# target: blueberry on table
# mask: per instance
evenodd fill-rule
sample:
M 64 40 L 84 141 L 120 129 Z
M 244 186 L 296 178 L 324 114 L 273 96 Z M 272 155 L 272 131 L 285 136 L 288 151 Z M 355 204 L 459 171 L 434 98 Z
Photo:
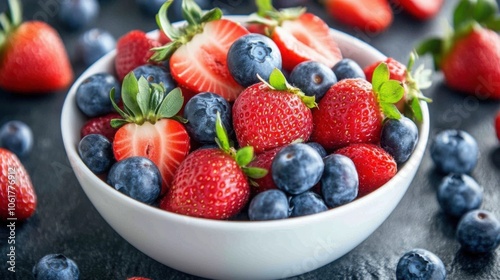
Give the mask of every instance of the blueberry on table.
M 384 122 L 381 133 L 380 145 L 385 150 L 393 157 L 398 164 L 406 162 L 413 152 L 416 146 L 418 139 L 418 129 L 415 123 L 408 118 L 403 116 L 401 119 L 389 119 Z
M 116 45 L 116 41 L 112 34 L 107 31 L 97 28 L 93 28 L 83 33 L 79 38 L 77 42 L 76 49 L 78 59 L 83 62 L 88 67 L 106 54 L 114 49 Z
M 300 143 L 295 143 L 285 147 L 278 152 L 273 160 L 271 167 L 273 179 L 278 188 L 292 195 L 296 195 L 304 192 L 308 190 L 318 183 L 321 178 L 324 168 L 323 159 L 315 149 L 306 144 Z
M 227 55 L 227 64 L 229 71 L 236 82 L 245 87 L 260 82 L 258 75 L 266 81 L 268 81 L 271 73 L 276 68 L 281 70 L 282 66 L 282 59 L 281 54 L 277 46 L 269 37 L 260 34 L 250 33 L 252 34 L 245 35 L 236 40 L 231 46 Z
M 41 258 L 33 268 L 32 272 L 35 280 L 78 280 L 80 275 L 79 269 L 74 261 L 61 254 L 50 254 Z
M 89 134 L 81 139 L 78 145 L 78 152 L 82 160 L 85 164 L 93 173 L 98 174 L 102 174 L 108 171 L 111 167 L 115 160 L 114 158 L 112 145 L 110 141 L 104 136 L 100 134 Z
M 31 129 L 26 123 L 17 120 L 13 120 L 9 121 L 0 127 L 0 146 L 14 153 L 17 157 L 22 158 L 26 156 L 31 152 L 33 144 L 33 134 Z
M 219 112 L 223 126 L 230 137 L 234 134 L 232 123 L 231 105 L 221 96 L 217 94 L 208 92 L 204 92 L 195 95 L 186 103 L 183 116 L 189 121 L 185 125 L 190 136 L 199 143 L 208 144 L 215 143 L 216 133 L 216 126 L 217 112 Z
M 124 159 L 113 164 L 108 174 L 107 183 L 124 194 L 132 198 L 150 205 L 155 202 L 160 195 L 162 180 L 159 170 L 155 164 L 150 159 L 143 157 L 135 156 Z
M 356 78 L 367 79 L 363 70 L 357 62 L 353 60 L 348 58 L 344 58 L 335 64 L 332 69 L 336 76 L 338 80 L 339 81 L 345 79 Z
M 446 269 L 441 259 L 433 253 L 424 249 L 414 249 L 407 252 L 399 259 L 396 270 L 396 280 L 442 280 L 446 279 Z
M 285 193 L 280 190 L 274 189 L 264 191 L 256 195 L 251 201 L 249 205 L 248 214 L 250 220 L 255 221 L 271 220 L 284 219 L 289 217 L 289 201 Z
M 321 178 L 321 192 L 326 205 L 333 208 L 351 202 L 356 198 L 358 194 L 359 180 L 355 165 L 351 159 L 343 155 L 337 154 L 332 154 L 324 158 L 324 165 L 325 163 L 323 174 Z
M 115 102 L 118 103 L 120 98 L 120 84 L 114 76 L 108 73 L 97 73 L 86 78 L 78 87 L 76 93 L 76 102 L 79 109 L 88 117 L 94 117 L 103 115 L 114 111 L 114 109 L 110 99 L 110 93 L 111 89 L 115 89 Z
M 500 245 L 500 222 L 493 213 L 485 210 L 474 210 L 465 214 L 460 220 L 457 227 L 456 234 L 458 242 L 460 243 L 463 250 L 470 253 L 487 253 L 492 252 Z
M 481 206 L 483 198 L 483 191 L 481 186 L 471 177 L 465 174 L 450 174 L 442 179 L 437 192 L 437 198 L 441 208 L 448 215 L 459 218 L 460 217 L 467 212 L 477 209 Z
M 293 85 L 301 89 L 306 95 L 311 96 L 315 96 L 317 102 L 321 99 L 331 86 L 337 82 L 337 78 L 333 71 L 330 68 L 323 64 L 315 61 L 306 61 L 301 63 L 294 67 L 290 75 L 289 81 Z
M 93 20 L 97 18 L 100 10 L 100 3 L 96 0 L 63 0 L 61 3 L 59 13 L 59 20 L 68 30 L 72 31 L 76 31 L 81 29 L 90 24 Z
M 134 75 L 138 80 L 142 76 L 150 83 L 155 83 L 159 84 L 162 83 L 165 88 L 165 92 L 168 93 L 176 87 L 176 84 L 171 75 L 169 70 L 163 66 L 146 64 L 138 67 L 133 70 Z
M 296 217 L 310 215 L 329 210 L 322 198 L 317 194 L 311 191 L 307 191 L 300 194 L 292 197 L 290 200 L 291 217 Z
M 453 129 L 448 129 L 437 134 L 434 138 L 430 146 L 430 151 L 431 157 L 438 170 L 446 174 L 451 173 L 469 173 L 473 170 L 477 163 L 479 155 L 479 149 L 476 140 L 468 133 L 466 131 Z

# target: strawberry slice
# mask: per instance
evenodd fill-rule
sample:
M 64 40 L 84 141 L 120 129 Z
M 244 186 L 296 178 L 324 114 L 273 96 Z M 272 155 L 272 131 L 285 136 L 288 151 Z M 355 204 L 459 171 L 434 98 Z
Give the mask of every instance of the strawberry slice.
M 182 3 L 187 24 L 181 28 L 174 28 L 170 23 L 166 15 L 172 1 L 166 1 L 159 11 L 159 27 L 172 41 L 161 47 L 154 48 L 155 53 L 150 59 L 157 62 L 169 60 L 171 75 L 180 86 L 196 93 L 209 91 L 220 95 L 229 101 L 234 101 L 243 89 L 232 77 L 227 66 L 227 54 L 231 45 L 239 38 L 249 32 L 243 25 L 227 19 L 222 19 L 222 12 L 218 7 L 204 13 L 193 0 L 187 0 Z

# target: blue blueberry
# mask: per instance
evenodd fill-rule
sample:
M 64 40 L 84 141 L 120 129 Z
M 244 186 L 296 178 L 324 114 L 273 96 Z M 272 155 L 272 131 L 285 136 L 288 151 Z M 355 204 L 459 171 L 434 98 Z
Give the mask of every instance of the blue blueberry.
M 229 136 L 233 136 L 234 132 L 232 125 L 231 106 L 223 97 L 217 94 L 208 92 L 203 92 L 192 97 L 186 104 L 184 110 L 184 118 L 188 120 L 186 124 L 186 128 L 190 136 L 199 143 L 215 143 L 216 133 L 215 131 L 216 115 L 219 111 L 222 122 Z
M 110 93 L 111 89 L 115 88 L 115 102 L 118 102 L 120 98 L 120 84 L 116 78 L 112 75 L 107 73 L 97 73 L 85 79 L 79 86 L 76 92 L 76 101 L 79 108 L 86 116 L 93 117 L 103 115 L 112 112 L 114 109 L 110 100 Z
M 323 158 L 327 156 L 327 152 L 324 147 L 320 144 L 316 142 L 308 142 L 304 144 L 306 144 L 310 146 L 316 150 L 320 155 Z
M 59 19 L 62 24 L 69 30 L 74 31 L 79 30 L 87 26 L 96 19 L 100 11 L 100 3 L 96 0 L 63 0 L 61 3 L 59 13 Z
M 474 210 L 465 214 L 460 220 L 458 224 L 456 234 L 458 242 L 460 243 L 463 250 L 470 253 L 485 253 L 492 252 L 500 245 L 500 222 L 493 213 L 485 210 Z
M 328 67 L 321 63 L 313 61 L 306 61 L 295 66 L 290 75 L 289 81 L 293 85 L 299 88 L 308 96 L 315 96 L 317 103 L 330 88 L 333 85 L 337 82 L 337 78 L 332 70 Z
M 148 16 L 152 16 L 156 15 L 159 11 L 161 7 L 165 2 L 165 0 L 136 0 L 136 4 L 138 5 L 139 9 L 144 15 Z M 174 3 L 177 2 L 183 2 L 176 0 L 178 1 L 174 1 Z
M 76 263 L 72 260 L 61 254 L 50 254 L 41 258 L 33 268 L 32 272 L 35 280 L 78 280 L 80 275 L 79 269 Z
M 260 82 L 258 78 L 257 74 L 263 79 L 268 81 L 271 73 L 275 68 L 281 69 L 282 65 L 282 59 L 281 54 L 277 46 L 269 37 L 259 34 L 249 34 L 241 37 L 232 44 L 228 52 L 227 61 L 228 69 L 235 80 L 242 86 L 247 87 L 253 84 Z
M 182 11 L 182 2 L 184 1 L 176 0 L 174 1 L 173 1 L 167 12 L 168 17 L 172 23 L 173 22 L 183 20 L 184 20 Z M 213 8 L 213 7 L 212 3 L 217 1 L 209 0 L 194 0 L 195 3 L 203 10 L 207 10 Z M 146 0 L 142 2 L 148 2 L 150 1 Z M 156 14 L 158 11 L 157 9 Z
M 280 190 L 274 189 L 264 191 L 256 195 L 251 201 L 249 205 L 248 214 L 250 220 L 254 221 L 271 220 L 284 219 L 289 217 L 289 202 L 287 196 Z
M 460 217 L 467 212 L 477 209 L 481 206 L 483 198 L 483 191 L 481 186 L 470 176 L 463 174 L 450 174 L 442 179 L 437 192 L 437 198 L 441 208 L 445 213 L 454 217 Z
M 158 168 L 152 161 L 144 157 L 130 157 L 123 160 L 116 162 L 111 168 L 108 174 L 107 183 L 124 194 L 132 198 L 150 205 L 154 203 L 159 196 L 161 191 L 162 179 Z
M 78 59 L 83 62 L 88 67 L 106 54 L 114 49 L 116 45 L 116 41 L 114 37 L 108 32 L 104 30 L 98 28 L 94 28 L 87 31 L 80 36 L 77 42 L 76 49 Z
M 33 134 L 31 129 L 26 123 L 16 120 L 6 122 L 0 129 L 0 146 L 12 152 L 18 156 L 16 157 L 22 158 L 26 156 L 31 152 L 33 144 Z
M 335 64 L 332 69 L 336 76 L 338 81 L 345 79 L 354 78 L 359 78 L 366 79 L 365 73 L 358 63 L 353 60 L 348 58 L 344 58 Z
M 442 280 L 446 279 L 446 269 L 441 259 L 433 253 L 424 249 L 414 249 L 407 252 L 399 259 L 396 270 L 396 280 Z
M 96 174 L 102 174 L 108 171 L 111 167 L 114 162 L 114 157 L 112 145 L 108 139 L 102 135 L 98 134 L 88 134 L 79 141 L 78 147 L 78 151 L 80 156 L 82 160 L 91 171 Z
M 479 149 L 476 140 L 468 133 L 462 130 L 448 129 L 437 134 L 434 138 L 430 146 L 430 155 L 437 169 L 446 174 L 451 173 L 469 173 L 473 170 L 477 163 L 479 155 Z
M 359 178 L 355 166 L 352 160 L 344 155 L 336 154 L 332 154 L 324 158 L 324 163 L 325 165 L 323 174 L 321 178 L 321 192 L 326 205 L 333 208 L 353 201 L 358 196 Z
M 322 198 L 317 194 L 311 191 L 307 191 L 291 198 L 290 201 L 291 217 L 296 217 L 310 215 L 329 210 Z
M 296 195 L 304 192 L 308 190 L 318 183 L 324 170 L 324 166 L 323 159 L 316 150 L 308 145 L 301 143 L 297 143 L 295 144 L 291 144 L 283 148 L 278 152 L 273 160 L 271 168 L 272 177 L 278 188 L 292 195 Z
M 159 84 L 162 83 L 165 88 L 165 92 L 168 93 L 176 87 L 176 84 L 171 75 L 169 69 L 162 66 L 146 64 L 138 67 L 133 70 L 134 75 L 138 80 L 142 76 L 151 83 L 155 83 Z
M 393 157 L 398 164 L 406 162 L 414 151 L 419 137 L 418 129 L 415 123 L 408 118 L 403 116 L 401 119 L 389 119 L 384 122 L 381 133 L 380 146 Z

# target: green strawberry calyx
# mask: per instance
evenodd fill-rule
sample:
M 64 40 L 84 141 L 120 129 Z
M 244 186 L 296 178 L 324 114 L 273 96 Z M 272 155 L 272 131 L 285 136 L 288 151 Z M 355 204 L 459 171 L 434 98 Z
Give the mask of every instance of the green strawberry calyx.
M 432 84 L 431 76 L 433 72 L 429 69 L 426 69 L 423 64 L 419 65 L 414 71 L 413 69 L 415 62 L 418 58 L 418 54 L 414 51 L 410 53 L 410 57 L 407 65 L 407 69 L 405 78 L 406 96 L 406 103 L 408 106 L 411 114 L 417 122 L 421 122 L 423 119 L 423 115 L 421 107 L 421 101 L 429 103 L 433 100 L 424 95 L 421 90 L 429 88 Z
M 270 89 L 297 95 L 308 108 L 313 108 L 317 107 L 317 103 L 315 101 L 315 96 L 308 96 L 299 88 L 293 86 L 287 81 L 285 76 L 279 69 L 275 68 L 270 74 L 269 81 L 265 81 L 261 76 L 257 74 L 259 80 L 265 84 Z
M 175 88 L 167 94 L 163 84 L 150 83 L 142 75 L 138 81 L 133 72 L 130 72 L 123 80 L 121 91 L 121 97 L 124 106 L 123 110 L 115 103 L 115 89 L 113 88 L 110 93 L 110 99 L 115 110 L 120 114 L 123 119 L 115 119 L 111 120 L 111 126 L 117 128 L 129 123 L 133 123 L 141 125 L 147 122 L 154 124 L 161 119 L 168 118 L 176 119 L 181 122 L 185 122 L 184 119 L 176 115 L 180 110 L 183 104 L 184 99 L 180 88 Z
M 0 54 L 7 41 L 8 36 L 22 23 L 22 6 L 20 0 L 8 0 L 9 7 L 9 11 L 5 13 L 0 14 Z
M 401 114 L 395 104 L 404 97 L 405 90 L 400 81 L 390 79 L 390 74 L 388 66 L 385 62 L 381 62 L 375 69 L 373 74 L 372 81 L 372 88 L 374 92 L 381 110 L 387 118 L 396 119 L 401 119 Z
M 221 8 L 215 8 L 205 12 L 198 6 L 194 0 L 183 0 L 182 5 L 182 10 L 183 18 L 187 21 L 184 26 L 177 28 L 172 25 L 167 16 L 168 9 L 174 0 L 167 0 L 161 7 L 156 17 L 156 22 L 160 29 L 160 32 L 163 32 L 172 40 L 164 46 L 153 48 L 154 53 L 150 59 L 150 60 L 158 62 L 168 60 L 173 53 L 180 47 L 190 41 L 195 35 L 203 32 L 204 25 L 209 22 L 221 19 L 223 14 Z
M 296 7 L 277 10 L 272 4 L 272 0 L 256 0 L 255 3 L 257 7 L 257 12 L 250 15 L 248 22 L 251 23 L 263 24 L 264 25 L 271 29 L 275 28 L 277 26 L 281 26 L 284 21 L 296 19 L 306 12 L 306 8 L 302 7 Z
M 221 117 L 219 112 L 217 112 L 216 119 L 216 136 L 217 136 L 215 140 L 220 149 L 231 156 L 249 179 L 260 179 L 269 173 L 266 169 L 255 167 L 249 167 L 248 165 L 254 158 L 254 150 L 252 146 L 248 146 L 241 148 L 237 150 L 232 146 L 230 141 L 226 130 L 222 123 Z M 255 185 L 254 181 L 250 180 L 250 183 Z
M 497 2 L 494 0 L 460 0 L 456 6 L 453 14 L 452 25 L 443 37 L 433 37 L 425 40 L 418 45 L 416 49 L 419 55 L 428 54 L 432 55 L 435 69 L 438 70 L 441 68 L 443 61 L 456 43 L 458 41 L 467 36 L 477 28 L 485 28 L 500 32 L 500 15 L 498 14 L 499 8 Z

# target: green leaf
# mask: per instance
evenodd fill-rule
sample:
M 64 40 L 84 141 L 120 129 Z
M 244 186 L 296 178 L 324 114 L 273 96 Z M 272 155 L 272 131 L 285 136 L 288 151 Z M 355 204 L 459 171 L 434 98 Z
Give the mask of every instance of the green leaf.
M 2 51 L 2 45 L 3 47 L 6 41 L 6 37 L 5 33 L 1 30 L 0 31 L 0 56 Z
M 254 151 L 253 147 L 249 146 L 247 146 L 240 149 L 236 152 L 236 157 L 235 159 L 238 165 L 241 167 L 247 166 L 253 159 L 254 157 Z
M 11 23 L 13 27 L 15 27 L 19 26 L 22 22 L 22 6 L 20 0 L 9 0 L 9 7 L 10 23 Z
M 269 11 L 275 11 L 275 9 L 273 5 L 272 4 L 272 0 L 256 0 L 255 3 L 257 7 L 257 14 L 262 17 L 266 17 Z
M 275 68 L 270 75 L 269 79 L 269 83 L 274 89 L 278 90 L 283 91 L 288 89 L 288 84 L 284 75 L 279 69 Z
M 432 73 L 431 69 L 426 69 L 424 65 L 422 64 L 417 67 L 417 68 L 414 72 L 413 77 L 418 88 L 420 90 L 429 88 L 432 84 L 432 78 L 431 80 Z
M 168 60 L 179 47 L 182 46 L 182 42 L 178 41 L 172 41 L 163 46 L 150 49 L 155 52 L 154 53 L 150 58 L 151 61 L 158 62 Z
M 221 149 L 227 152 L 229 151 L 231 147 L 230 144 L 226 129 L 225 128 L 222 123 L 221 117 L 220 116 L 220 112 L 217 111 L 216 118 L 216 141 Z
M 484 26 L 487 28 L 498 32 L 499 30 L 500 32 L 500 17 L 496 16 L 491 18 L 488 21 L 484 22 Z
M 112 88 L 110 92 L 110 100 L 114 109 L 125 119 L 126 118 L 128 118 L 128 114 L 127 114 L 120 109 L 118 105 L 117 105 L 115 101 L 116 96 L 116 92 L 115 88 Z
M 471 13 L 473 10 L 473 5 L 474 5 L 471 0 L 461 0 L 456 6 L 453 15 L 453 27 L 456 29 L 460 28 L 464 23 L 468 22 L 471 18 Z
M 427 40 L 423 41 L 418 47 L 417 45 L 416 51 L 418 55 L 423 55 L 428 53 L 432 55 L 433 59 L 434 67 L 436 69 L 440 69 L 441 59 L 444 47 L 444 40 L 439 38 L 432 38 Z
M 206 23 L 212 21 L 218 20 L 222 18 L 223 14 L 222 10 L 219 8 L 215 8 L 211 10 L 210 10 L 203 15 L 201 19 L 202 24 L 203 23 Z
M 379 92 L 382 85 L 384 83 L 389 80 L 390 76 L 390 73 L 387 65 L 385 62 L 381 62 L 375 69 L 373 73 L 372 79 L 372 83 L 373 89 L 377 92 Z
M 394 104 L 390 103 L 382 103 L 380 104 L 383 114 L 388 118 L 395 119 L 399 119 L 401 118 L 401 114 L 400 112 Z
M 311 108 L 316 108 L 318 105 L 315 100 L 316 100 L 315 96 L 308 96 L 304 94 L 299 94 L 302 101 L 308 108 L 313 109 Z
M 12 27 L 8 17 L 7 14 L 3 13 L 1 14 L 0 15 L 0 29 L 2 29 L 7 35 L 10 32 Z
M 170 118 L 174 116 L 179 112 L 182 107 L 184 100 L 181 90 L 179 88 L 175 88 L 167 94 L 161 103 L 157 111 L 158 118 Z
M 141 76 L 138 81 L 138 88 L 137 103 L 141 111 L 143 116 L 145 116 L 148 114 L 151 96 L 152 95 L 149 83 L 144 76 Z
M 126 121 L 128 120 L 118 119 L 112 119 L 110 122 L 111 127 L 115 128 L 115 129 L 120 127 L 130 122 Z
M 422 109 L 420 104 L 420 100 L 417 98 L 415 98 L 411 100 L 410 107 L 413 113 L 413 115 L 416 121 L 420 122 L 423 120 L 423 116 Z
M 402 85 L 398 81 L 394 80 L 391 80 L 384 82 L 380 87 L 378 94 L 379 101 L 385 103 L 395 103 L 399 101 L 404 95 L 405 90 L 404 89 Z
M 202 11 L 201 9 L 194 0 L 183 0 L 182 5 L 182 11 L 183 17 L 187 22 L 190 25 L 198 25 L 201 23 Z
M 472 11 L 473 15 L 473 17 L 477 22 L 482 23 L 490 19 L 490 18 L 495 16 L 495 15 L 498 11 L 498 5 L 495 0 L 477 0 L 475 7 L 474 5 L 474 10 Z
M 268 174 L 268 170 L 264 169 L 265 168 L 251 167 L 242 167 L 243 172 L 247 175 L 247 177 L 254 179 L 260 179 L 264 177 Z
M 157 24 L 159 27 L 170 39 L 174 41 L 181 37 L 182 35 L 179 30 L 173 27 L 173 26 L 168 19 L 167 15 L 168 9 L 174 0 L 167 0 L 161 7 L 157 15 L 156 16 L 156 20 Z
M 143 115 L 141 109 L 138 104 L 137 97 L 139 91 L 139 87 L 138 82 L 133 72 L 128 73 L 123 80 L 122 87 L 122 94 L 121 92 L 123 102 L 125 107 L 129 109 L 132 116 L 135 117 Z

